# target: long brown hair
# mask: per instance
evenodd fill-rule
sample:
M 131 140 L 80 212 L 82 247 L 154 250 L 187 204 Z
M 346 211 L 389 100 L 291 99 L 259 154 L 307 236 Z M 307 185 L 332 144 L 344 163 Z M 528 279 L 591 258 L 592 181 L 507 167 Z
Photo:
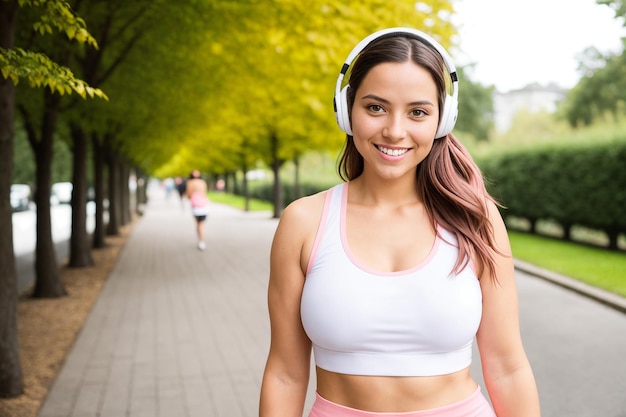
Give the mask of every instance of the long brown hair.
M 429 154 L 417 167 L 417 190 L 422 197 L 428 214 L 434 226 L 438 225 L 456 234 L 460 251 L 454 269 L 457 273 L 467 266 L 468 262 L 475 257 L 477 261 L 477 272 L 479 276 L 487 268 L 492 279 L 496 282 L 494 252 L 501 253 L 496 247 L 493 236 L 493 228 L 489 220 L 487 203 L 494 200 L 487 192 L 481 172 L 466 149 L 453 134 L 449 134 L 444 137 L 436 139 Z M 417 39 L 406 35 L 394 35 L 374 42 L 366 47 L 353 64 L 349 75 L 348 110 L 352 108 L 356 91 L 369 71 L 378 64 L 389 62 L 402 63 L 410 60 L 428 71 L 431 75 L 437 87 L 440 116 L 447 89 L 446 80 L 449 76 L 443 59 L 436 50 Z M 339 160 L 338 171 L 341 178 L 346 182 L 361 176 L 364 168 L 363 158 L 355 147 L 353 137 L 347 134 L 345 146 Z

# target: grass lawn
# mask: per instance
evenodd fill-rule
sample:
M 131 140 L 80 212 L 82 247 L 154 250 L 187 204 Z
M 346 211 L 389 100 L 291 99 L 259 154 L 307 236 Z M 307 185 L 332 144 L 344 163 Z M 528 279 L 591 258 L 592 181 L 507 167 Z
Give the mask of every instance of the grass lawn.
M 245 197 L 235 195 L 230 193 L 218 192 L 208 192 L 209 199 L 213 202 L 220 203 L 229 205 L 243 210 L 245 207 Z M 249 206 L 250 211 L 273 211 L 273 204 L 260 200 L 250 199 L 249 203 L 250 207 Z
M 510 231 L 509 234 L 514 257 L 538 266 L 626 297 L 626 253 L 605 250 L 600 248 L 595 248 L 570 242 L 561 241 L 551 238 Z

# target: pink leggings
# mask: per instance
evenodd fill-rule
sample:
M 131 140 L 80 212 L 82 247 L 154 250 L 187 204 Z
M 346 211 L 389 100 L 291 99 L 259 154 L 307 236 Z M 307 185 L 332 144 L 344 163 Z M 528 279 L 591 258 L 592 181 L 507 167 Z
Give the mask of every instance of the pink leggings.
M 309 417 L 411 417 L 497 417 L 478 386 L 476 391 L 469 397 L 460 401 L 446 406 L 433 409 L 412 412 L 388 413 L 368 412 L 343 406 L 329 401 L 323 398 L 316 393 L 316 399 L 310 412 Z

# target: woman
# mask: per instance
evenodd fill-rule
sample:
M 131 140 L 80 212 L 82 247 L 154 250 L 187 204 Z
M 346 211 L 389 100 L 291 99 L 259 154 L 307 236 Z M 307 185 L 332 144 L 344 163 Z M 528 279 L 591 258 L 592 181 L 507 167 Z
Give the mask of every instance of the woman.
M 204 223 L 209 211 L 209 201 L 207 197 L 207 184 L 201 177 L 199 170 L 193 170 L 190 174 L 185 189 L 185 195 L 190 199 L 192 214 L 194 215 L 196 222 L 196 230 L 198 242 L 197 245 L 198 249 L 203 250 L 206 248 L 206 244 L 204 240 Z
M 283 213 L 272 244 L 268 295 L 271 326 L 271 344 L 261 390 L 260 416 L 301 417 L 308 383 L 311 348 L 315 353 L 317 393 L 310 417 L 373 416 L 383 412 L 385 416 L 492 417 L 536 417 L 541 414 L 535 381 L 520 338 L 514 269 L 506 229 L 493 199 L 487 193 L 479 170 L 458 140 L 450 133 L 456 119 L 457 78 L 455 68 L 445 50 L 427 35 L 411 29 L 394 28 L 375 33 L 360 43 L 351 53 L 338 79 L 335 100 L 338 123 L 348 136 L 338 169 L 345 182 L 327 191 L 295 201 Z M 493 409 L 469 373 L 474 337 L 480 352 L 484 379 Z M 344 74 L 349 74 L 348 86 L 342 86 Z

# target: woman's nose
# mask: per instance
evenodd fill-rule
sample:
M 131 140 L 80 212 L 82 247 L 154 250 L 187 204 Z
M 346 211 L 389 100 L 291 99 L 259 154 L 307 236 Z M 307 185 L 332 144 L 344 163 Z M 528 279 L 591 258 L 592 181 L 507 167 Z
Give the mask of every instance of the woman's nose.
M 406 132 L 405 119 L 400 115 L 390 115 L 387 119 L 386 124 L 383 130 L 383 136 L 389 140 L 396 141 L 405 138 Z

